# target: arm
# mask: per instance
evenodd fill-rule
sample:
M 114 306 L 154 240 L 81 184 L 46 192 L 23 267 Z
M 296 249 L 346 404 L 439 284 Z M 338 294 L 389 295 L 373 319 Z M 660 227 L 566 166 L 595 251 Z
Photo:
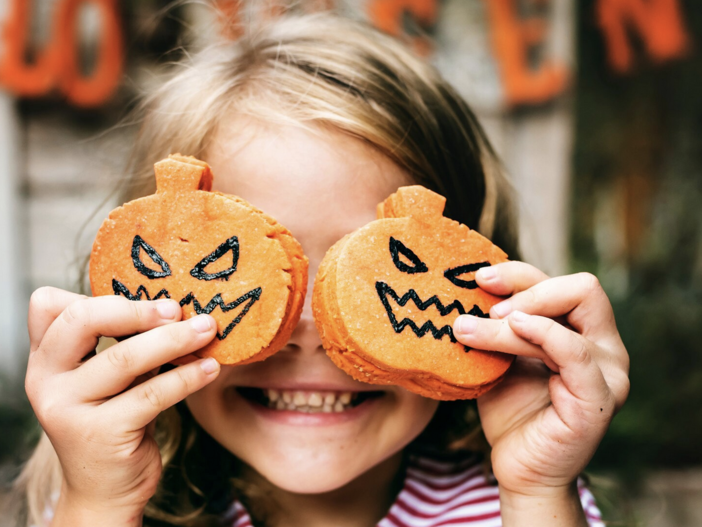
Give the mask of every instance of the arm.
M 556 489 L 552 492 L 541 495 L 531 495 L 517 494 L 500 488 L 500 503 L 503 527 L 530 527 L 536 525 L 543 527 L 589 527 L 582 507 L 576 485 L 573 484 L 563 488 Z
M 103 510 L 97 509 L 86 503 L 75 502 L 71 500 L 70 493 L 66 492 L 64 483 L 50 527 L 93 527 L 99 525 L 105 527 L 142 527 L 143 512 L 140 508 L 119 510 Z

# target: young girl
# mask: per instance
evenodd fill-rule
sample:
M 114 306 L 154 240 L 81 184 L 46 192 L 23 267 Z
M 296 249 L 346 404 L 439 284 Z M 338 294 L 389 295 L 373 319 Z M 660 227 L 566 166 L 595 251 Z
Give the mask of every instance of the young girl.
M 528 264 L 515 261 L 480 270 L 475 277 L 480 287 L 506 299 L 491 310 L 489 320 L 461 315 L 453 326 L 458 340 L 468 346 L 514 354 L 518 357 L 506 380 L 477 401 L 482 428 L 490 446 L 491 475 L 478 457 L 464 453 L 476 444 L 477 426 L 473 402 L 436 402 L 395 387 L 368 385 L 352 380 L 327 358 L 310 316 L 311 289 L 300 322 L 286 347 L 264 362 L 229 368 L 207 358 L 181 367 L 160 367 L 205 345 L 216 334 L 213 320 L 204 314 L 183 322 L 176 301 L 131 302 L 121 297 L 90 298 L 46 287 L 32 295 L 29 319 L 31 350 L 25 388 L 46 436 L 18 482 L 25 495 L 23 525 L 60 527 L 164 525 L 293 526 L 600 526 L 597 509 L 578 479 L 628 392 L 628 357 L 617 331 L 609 301 L 595 278 L 587 274 L 550 278 Z M 235 43 L 202 52 L 151 97 L 134 158 L 134 182 L 124 199 L 153 192 L 153 163 L 175 151 L 197 156 L 212 165 L 217 190 L 241 196 L 279 220 L 297 237 L 310 261 L 310 288 L 324 252 L 342 236 L 375 219 L 375 206 L 402 185 L 420 183 L 448 197 L 446 214 L 489 236 L 513 257 L 517 255 L 504 179 L 488 142 L 470 109 L 436 72 L 394 41 L 362 25 L 325 16 L 286 19 Z M 96 355 L 91 354 L 100 336 L 124 337 L 120 343 Z M 287 402 L 285 410 L 268 410 L 256 400 L 280 397 Z M 312 411 L 321 399 L 338 411 Z

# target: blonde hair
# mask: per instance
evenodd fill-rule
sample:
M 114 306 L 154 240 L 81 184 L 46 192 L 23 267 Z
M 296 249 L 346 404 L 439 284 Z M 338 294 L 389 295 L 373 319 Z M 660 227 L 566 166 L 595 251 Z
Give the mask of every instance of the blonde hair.
M 124 201 L 153 192 L 153 163 L 176 151 L 206 159 L 208 148 L 221 122 L 239 114 L 270 122 L 293 124 L 315 131 L 327 126 L 362 140 L 378 149 L 407 171 L 415 181 L 448 197 L 446 215 L 479 230 L 505 249 L 512 257 L 517 257 L 516 237 L 512 219 L 509 186 L 499 163 L 472 111 L 451 86 L 432 68 L 397 41 L 361 23 L 324 15 L 284 17 L 276 22 L 250 32 L 237 41 L 208 48 L 180 65 L 174 75 L 144 100 L 143 108 L 146 112 L 131 161 L 130 180 L 123 193 Z M 236 460 L 197 426 L 183 403 L 159 416 L 158 433 L 163 459 L 162 485 L 147 509 L 147 516 L 177 525 L 216 524 L 203 513 L 221 513 L 242 485 L 230 480 L 226 492 L 217 478 L 228 478 L 236 469 Z M 24 525 L 43 526 L 42 514 L 60 484 L 60 466 L 50 443 L 44 437 L 18 480 L 17 487 L 23 494 Z M 435 417 L 413 446 L 424 444 L 446 449 L 475 448 L 480 441 L 478 418 L 472 402 L 442 403 Z M 208 453 L 218 456 L 217 477 L 204 478 L 188 472 L 188 467 L 207 462 L 190 458 Z

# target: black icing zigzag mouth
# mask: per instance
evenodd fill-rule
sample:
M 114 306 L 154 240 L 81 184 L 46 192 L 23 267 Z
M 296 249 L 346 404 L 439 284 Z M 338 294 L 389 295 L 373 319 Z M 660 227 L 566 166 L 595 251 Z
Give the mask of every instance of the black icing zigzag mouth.
M 189 293 L 179 301 L 181 307 L 191 304 L 197 314 L 210 314 L 218 307 L 225 313 L 237 308 L 237 307 L 246 302 L 243 308 L 221 333 L 218 332 L 216 336 L 219 340 L 225 339 L 229 334 L 241 321 L 255 303 L 260 298 L 262 291 L 261 286 L 251 290 L 229 303 L 225 303 L 222 298 L 221 293 L 218 293 L 203 307 L 192 292 Z M 133 295 L 126 286 L 117 280 L 113 278 L 112 285 L 115 295 L 121 295 L 131 300 L 135 301 L 142 300 L 142 295 L 147 300 L 156 300 L 162 298 L 171 298 L 169 292 L 164 288 L 159 291 L 155 296 L 151 297 L 145 286 L 139 285 L 136 291 Z
M 457 342 L 450 324 L 443 325 L 439 328 L 429 319 L 420 326 L 414 321 L 409 318 L 404 318 L 399 322 L 388 298 L 392 298 L 400 307 L 404 307 L 411 299 L 420 311 L 426 311 L 431 305 L 435 306 L 441 317 L 447 316 L 455 310 L 461 315 L 468 314 L 489 319 L 489 315 L 485 313 L 475 304 L 468 312 L 459 300 L 455 300 L 446 306 L 434 295 L 423 302 L 414 289 L 409 289 L 401 298 L 393 288 L 384 282 L 378 281 L 376 285 L 376 290 L 387 314 L 394 331 L 399 334 L 408 326 L 420 339 L 429 333 L 437 340 L 441 340 L 446 334 L 453 343 Z

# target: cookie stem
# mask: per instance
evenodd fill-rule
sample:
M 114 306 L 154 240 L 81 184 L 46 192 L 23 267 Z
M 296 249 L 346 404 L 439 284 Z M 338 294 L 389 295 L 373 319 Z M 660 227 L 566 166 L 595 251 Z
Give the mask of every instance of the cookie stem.
M 199 190 L 210 191 L 212 187 L 213 177 L 210 167 L 204 162 L 189 156 L 183 156 L 179 154 L 173 154 L 167 159 L 161 161 L 155 164 L 155 171 L 157 187 L 157 193 L 172 192 L 182 192 Z

